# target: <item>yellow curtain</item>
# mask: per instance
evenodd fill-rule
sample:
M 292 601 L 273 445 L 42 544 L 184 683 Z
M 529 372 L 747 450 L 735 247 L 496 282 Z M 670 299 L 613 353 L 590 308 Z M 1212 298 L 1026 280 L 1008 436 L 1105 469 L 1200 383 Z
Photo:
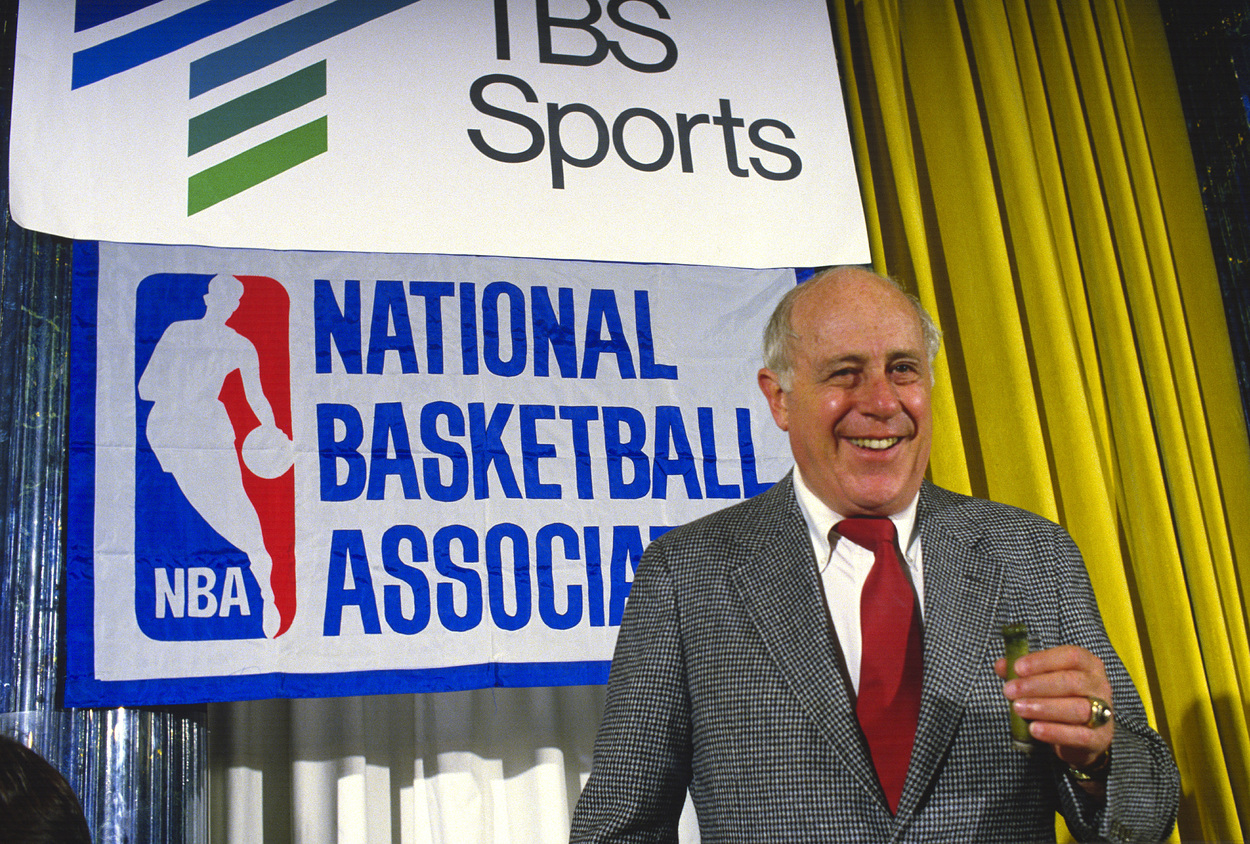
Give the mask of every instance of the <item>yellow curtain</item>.
M 1025 507 L 1065 524 L 1081 547 L 1111 636 L 1177 759 L 1184 788 L 1177 834 L 1183 840 L 1240 841 L 1250 838 L 1250 655 L 1246 599 L 1250 592 L 1250 453 L 1215 267 L 1161 17 L 1152 0 L 830 0 L 876 268 L 908 284 L 938 318 L 946 338 L 937 373 L 932 479 L 941 485 Z

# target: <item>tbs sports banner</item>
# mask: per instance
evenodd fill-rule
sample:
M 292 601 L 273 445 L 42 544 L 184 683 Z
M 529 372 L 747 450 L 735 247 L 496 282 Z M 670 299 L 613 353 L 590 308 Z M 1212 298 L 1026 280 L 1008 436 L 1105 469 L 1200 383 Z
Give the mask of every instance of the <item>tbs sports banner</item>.
M 789 468 L 788 449 L 755 385 L 762 325 L 773 304 L 796 280 L 793 272 L 431 256 L 278 252 L 79 243 L 76 251 L 71 395 L 70 638 L 67 704 L 100 705 L 604 682 L 621 614 L 642 548 L 661 531 L 761 491 Z
M 261 248 L 474 254 L 754 267 L 814 266 L 868 261 L 868 247 L 826 6 L 824 0 L 478 0 L 21 0 L 12 115 L 10 194 L 13 218 L 24 227 L 80 239 Z

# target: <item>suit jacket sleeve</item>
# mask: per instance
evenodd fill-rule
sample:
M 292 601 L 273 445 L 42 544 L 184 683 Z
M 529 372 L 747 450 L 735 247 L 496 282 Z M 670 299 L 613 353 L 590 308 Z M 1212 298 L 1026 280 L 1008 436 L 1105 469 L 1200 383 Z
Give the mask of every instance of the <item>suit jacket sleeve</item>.
M 1108 640 L 1081 555 L 1066 531 L 1055 527 L 1056 585 L 1067 593 L 1058 596 L 1061 615 L 1062 641 L 1082 646 L 1101 658 L 1112 686 L 1115 729 L 1105 799 L 1092 798 L 1068 777 L 1065 766 L 1059 766 L 1056 775 L 1060 808 L 1071 831 L 1078 840 L 1159 841 L 1169 836 L 1175 819 L 1179 796 L 1179 778 L 1172 756 L 1160 736 L 1149 727 L 1141 700 L 1127 671 Z
M 691 774 L 691 729 L 690 708 L 672 580 L 663 552 L 664 542 L 650 544 L 637 571 L 623 617 L 611 669 L 604 718 L 597 737 L 592 772 L 574 811 L 571 842 L 676 842 L 679 820 Z

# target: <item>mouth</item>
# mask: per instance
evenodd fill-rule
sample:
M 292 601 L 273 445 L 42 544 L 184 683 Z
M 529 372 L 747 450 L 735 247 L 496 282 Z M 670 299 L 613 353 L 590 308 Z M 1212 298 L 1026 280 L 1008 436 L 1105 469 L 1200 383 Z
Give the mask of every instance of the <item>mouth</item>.
M 850 443 L 860 448 L 877 451 L 881 451 L 889 449 L 901 441 L 902 437 L 890 437 L 888 438 L 847 438 Z

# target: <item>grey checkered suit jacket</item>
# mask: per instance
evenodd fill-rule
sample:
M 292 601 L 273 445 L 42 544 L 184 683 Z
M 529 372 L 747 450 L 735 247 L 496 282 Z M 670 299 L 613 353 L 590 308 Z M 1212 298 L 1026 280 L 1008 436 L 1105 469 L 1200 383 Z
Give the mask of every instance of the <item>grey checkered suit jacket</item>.
M 1105 634 L 1079 551 L 1063 529 L 1031 513 L 924 485 L 917 511 L 925 557 L 925 674 L 917 737 L 897 818 L 888 809 L 860 731 L 803 520 L 788 477 L 766 493 L 667 533 L 649 547 L 636 574 L 617 645 L 592 772 L 573 815 L 573 842 L 673 841 L 687 788 L 695 804 L 703 842 L 917 841 L 1054 841 L 1054 811 L 1059 810 L 1078 840 L 1156 841 L 1169 835 L 1178 802 L 1178 776 L 1168 749 L 1147 725 L 1138 695 Z M 1105 806 L 1074 786 L 1048 748 L 1025 756 L 1010 748 L 1007 706 L 991 664 L 1003 653 L 1000 628 L 1011 621 L 1027 621 L 1035 649 L 1071 642 L 1101 657 L 1111 681 L 1117 721 Z

